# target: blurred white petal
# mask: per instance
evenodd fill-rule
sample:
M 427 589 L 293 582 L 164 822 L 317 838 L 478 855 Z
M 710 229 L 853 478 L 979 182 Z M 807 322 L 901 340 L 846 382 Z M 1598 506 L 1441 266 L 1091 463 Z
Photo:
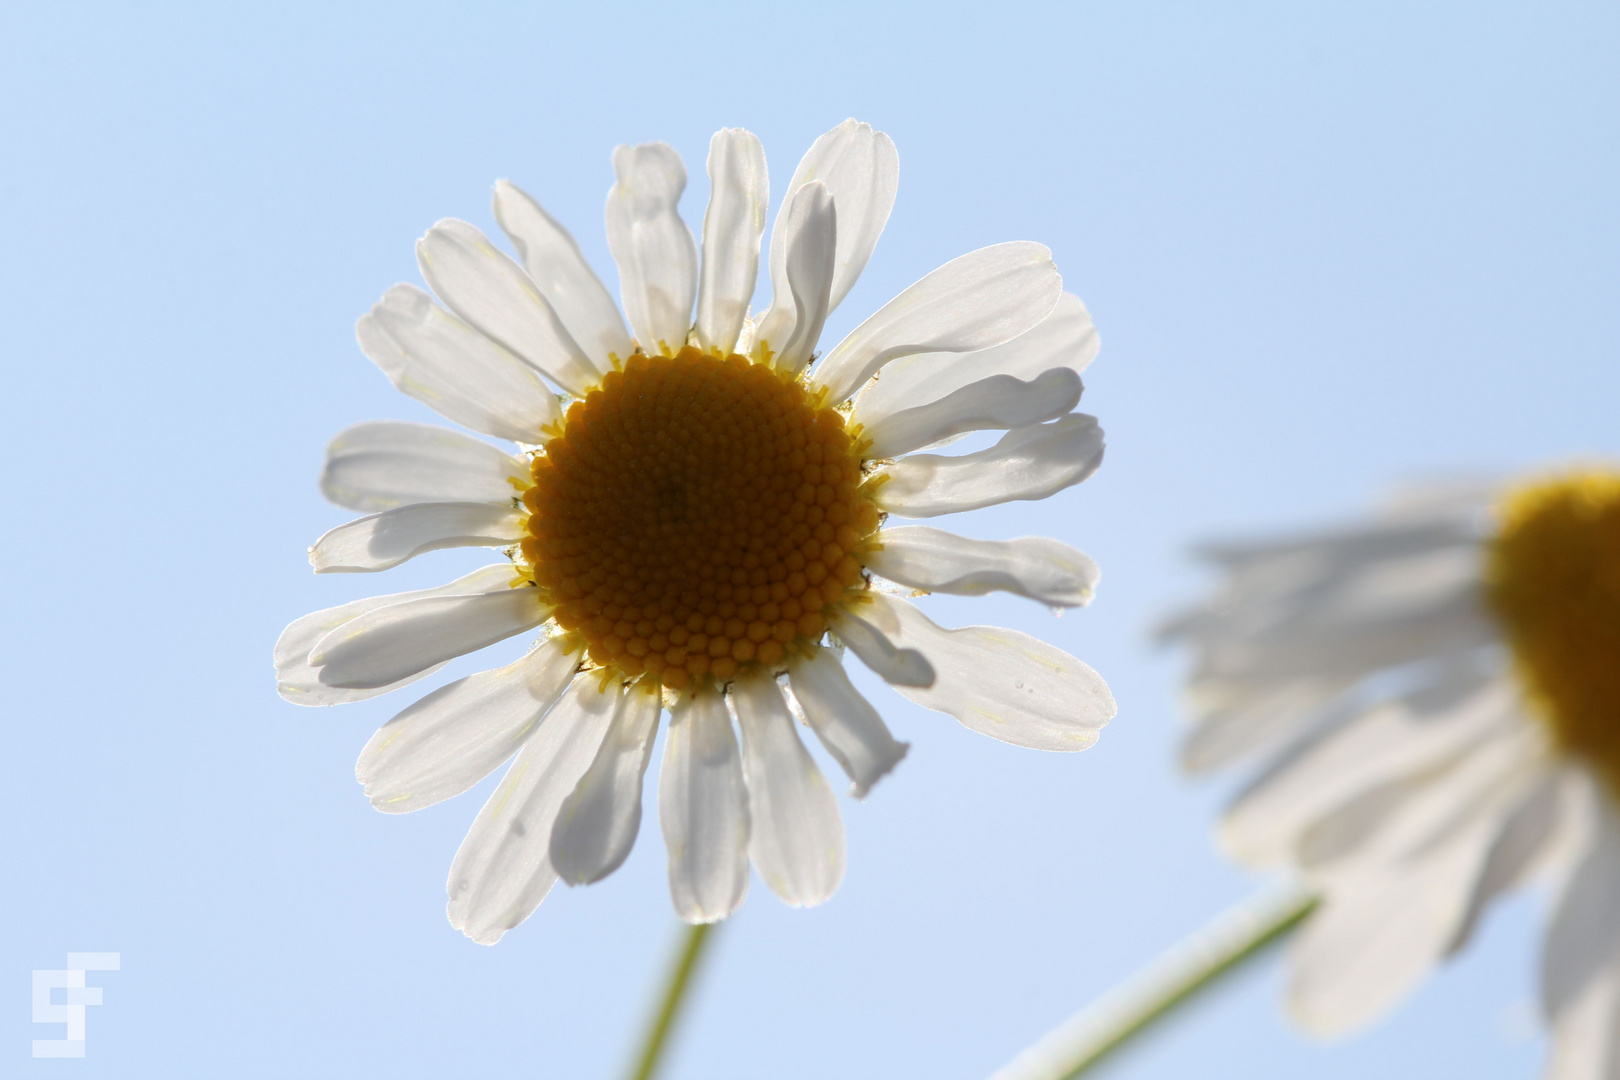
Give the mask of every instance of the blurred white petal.
M 1296 853 L 1300 835 L 1322 816 L 1354 796 L 1392 778 L 1412 776 L 1424 777 L 1472 749 L 1486 732 L 1517 722 L 1515 687 L 1460 671 L 1447 683 L 1417 694 L 1379 703 L 1330 730 L 1272 766 L 1237 797 L 1222 817 L 1219 833 L 1224 850 L 1236 860 L 1260 867 L 1281 863 Z

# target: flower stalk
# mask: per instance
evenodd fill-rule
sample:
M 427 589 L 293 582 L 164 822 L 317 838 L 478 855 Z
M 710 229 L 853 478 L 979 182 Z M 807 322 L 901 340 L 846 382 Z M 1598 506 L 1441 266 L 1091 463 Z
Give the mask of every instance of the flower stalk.
M 1245 900 L 1159 958 L 1153 965 L 1068 1019 L 994 1074 L 993 1080 L 1069 1080 L 1079 1077 L 1184 1004 L 1297 927 L 1317 905 L 1318 898 L 1298 884 L 1288 883 Z
M 707 923 L 684 927 L 680 946 L 658 1006 L 629 1076 L 631 1080 L 649 1080 L 656 1075 L 672 1032 L 706 945 L 712 937 L 719 924 Z

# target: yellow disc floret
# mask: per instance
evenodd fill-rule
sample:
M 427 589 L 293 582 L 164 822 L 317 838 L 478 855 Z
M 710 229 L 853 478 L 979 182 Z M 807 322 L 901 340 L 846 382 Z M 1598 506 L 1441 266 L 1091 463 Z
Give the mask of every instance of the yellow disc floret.
M 687 347 L 672 357 L 637 354 L 567 410 L 564 428 L 532 461 L 533 485 L 522 496 L 530 517 L 519 563 L 556 604 L 555 621 L 586 639 L 591 661 L 630 676 L 646 673 L 670 688 L 733 677 L 744 664 L 777 665 L 796 643 L 813 642 L 827 630 L 827 608 L 868 587 L 855 551 L 879 524 L 879 512 L 862 493 L 859 451 L 834 408 L 820 407 L 799 381 L 735 354 L 724 358 Z
M 1563 749 L 1588 761 L 1620 792 L 1620 471 L 1590 470 L 1528 486 L 1511 495 L 1500 508 L 1500 529 L 1488 548 L 1487 599 L 1501 622 L 1529 697 Z

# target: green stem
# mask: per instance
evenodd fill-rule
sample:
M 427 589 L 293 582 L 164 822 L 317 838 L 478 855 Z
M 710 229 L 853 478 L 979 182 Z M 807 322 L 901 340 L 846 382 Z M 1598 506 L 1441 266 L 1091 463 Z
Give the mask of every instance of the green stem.
M 1317 897 L 1292 883 L 1253 897 L 1228 911 L 1163 956 L 1142 973 L 1067 1020 L 995 1074 L 994 1080 L 1071 1080 L 1085 1072 L 1184 1003 L 1297 927 L 1317 905 Z
M 684 928 L 679 953 L 670 973 L 659 1006 L 630 1076 L 634 1080 L 651 1080 L 659 1066 L 670 1035 L 706 943 L 713 935 L 718 924 L 698 924 Z

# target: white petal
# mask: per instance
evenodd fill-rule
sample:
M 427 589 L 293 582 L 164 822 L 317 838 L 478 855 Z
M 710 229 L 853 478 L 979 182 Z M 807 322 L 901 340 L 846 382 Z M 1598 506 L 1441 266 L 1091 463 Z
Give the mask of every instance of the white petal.
M 815 374 L 812 385 L 827 387 L 830 404 L 845 401 L 890 360 L 918 353 L 960 353 L 976 351 L 1008 341 L 1039 323 L 1052 311 L 1061 293 L 1061 280 L 1046 246 L 1030 242 L 1010 242 L 981 249 L 951 261 L 916 282 L 860 325 L 829 353 Z
M 1054 368 L 1027 382 L 1009 375 L 996 375 L 963 387 L 931 403 L 898 411 L 861 431 L 872 442 L 865 455 L 872 459 L 893 458 L 975 430 L 1023 428 L 1066 416 L 1080 401 L 1082 386 L 1079 376 L 1067 368 Z
M 374 808 L 387 813 L 406 813 L 455 797 L 479 782 L 515 753 L 569 684 L 579 661 L 579 652 L 567 652 L 548 638 L 522 659 L 503 668 L 481 672 L 443 686 L 398 714 L 374 734 L 359 757 L 355 772 Z
M 757 137 L 742 129 L 723 129 L 712 136 L 707 168 L 711 183 L 711 194 L 703 225 L 701 276 L 698 292 L 695 332 L 699 347 L 728 355 L 735 349 L 756 284 L 761 238 L 765 224 L 769 195 L 765 154 Z
M 396 388 L 436 410 L 446 418 L 477 431 L 518 442 L 537 443 L 544 441 L 543 428 L 557 422 L 562 415 L 556 398 L 532 368 L 476 330 L 440 309 L 424 291 L 403 283 L 392 287 L 367 315 L 358 320 L 356 331 L 363 353 L 381 368 Z
M 721 694 L 706 692 L 681 699 L 672 709 L 659 782 L 659 815 L 668 855 L 668 873 L 672 899 L 677 915 L 691 923 L 715 922 L 726 917 L 742 903 L 747 889 L 749 814 L 738 746 Z
M 1194 775 L 1223 767 L 1263 748 L 1272 748 L 1314 726 L 1319 718 L 1336 707 L 1353 680 L 1330 678 L 1320 679 L 1306 678 L 1259 682 L 1201 682 L 1189 686 L 1184 697 L 1194 723 L 1178 754 L 1181 767 Z
M 308 663 L 309 652 L 326 634 L 368 612 L 407 601 L 432 596 L 466 594 L 509 589 L 517 579 L 512 564 L 504 562 L 484 567 L 443 586 L 362 599 L 307 615 L 288 625 L 276 643 L 274 657 L 279 694 L 292 703 L 311 706 L 331 705 L 363 700 L 383 694 L 430 674 L 435 668 L 430 668 L 387 685 L 364 689 L 346 689 L 327 686 L 319 681 L 317 670 Z
M 1461 654 L 1499 639 L 1495 621 L 1482 609 L 1480 585 L 1482 549 L 1478 542 L 1390 535 L 1356 553 L 1327 542 L 1247 559 L 1230 572 L 1227 588 L 1202 610 L 1181 618 L 1172 631 L 1200 646 L 1193 686 L 1226 681 L 1279 682 L 1303 678 L 1352 682 L 1383 666 Z
M 1273 539 L 1225 541 L 1200 544 L 1195 550 L 1199 557 L 1241 574 L 1258 568 L 1266 571 L 1246 580 L 1249 586 L 1276 586 L 1275 572 L 1305 560 L 1320 571 L 1349 570 L 1390 559 L 1477 544 L 1480 530 L 1469 525 L 1468 517 L 1449 512 L 1437 516 L 1410 512 L 1349 527 L 1331 528 L 1310 534 Z
M 308 662 L 318 669 L 319 680 L 330 686 L 363 688 L 383 686 L 537 626 L 549 616 L 551 609 L 542 603 L 536 589 L 521 586 L 503 591 L 466 595 L 429 597 L 407 601 L 361 615 L 328 633 L 312 649 Z
M 449 874 L 447 914 L 452 925 L 480 944 L 492 944 L 531 914 L 557 880 L 548 856 L 550 837 L 558 809 L 596 754 L 612 717 L 619 694 L 616 685 L 604 692 L 595 673 L 581 673 L 529 739 L 479 814 L 456 855 Z
M 1018 337 L 989 349 L 963 354 L 920 354 L 894 360 L 857 396 L 850 420 L 873 428 L 894 413 L 941 398 L 971 384 L 996 375 L 1007 375 L 1026 381 L 1059 366 L 1081 374 L 1096 356 L 1100 343 L 1090 316 L 1077 296 L 1065 292 L 1053 310 L 1042 322 Z
M 1310 918 L 1291 947 L 1289 1011 L 1305 1030 L 1320 1036 L 1339 1036 L 1367 1023 L 1391 1006 L 1442 958 L 1465 908 L 1470 885 L 1478 873 L 1488 841 L 1482 823 L 1462 837 L 1411 862 L 1402 874 L 1386 873 L 1334 892 Z
M 880 483 L 869 482 L 875 503 L 883 510 L 903 517 L 922 518 L 977 509 L 1009 501 L 1042 499 L 1088 478 L 1101 463 L 1104 450 L 1104 435 L 1093 416 L 1073 413 L 1059 421 L 1011 430 L 989 449 L 958 456 L 915 454 L 876 472 L 876 477 L 887 477 Z
M 1550 1060 L 1543 1076 L 1545 1080 L 1613 1080 L 1620 1075 L 1620 962 L 1611 962 L 1599 976 L 1587 983 L 1584 989 L 1561 1010 L 1552 1023 Z
M 665 143 L 617 147 L 612 158 L 617 181 L 608 196 L 606 215 L 608 243 L 619 271 L 621 297 L 628 320 L 641 348 L 650 354 L 672 354 L 684 346 L 689 327 L 697 277 L 697 250 L 692 236 L 675 209 L 686 184 L 686 172 L 677 152 Z
M 1008 541 L 971 540 L 937 529 L 917 526 L 881 530 L 875 538 L 878 547 L 860 556 L 865 565 L 874 572 L 900 584 L 925 591 L 974 596 L 998 590 L 1014 593 L 1054 607 L 1083 606 L 1091 601 L 1101 573 L 1090 557 L 1070 546 L 1048 538 L 1029 537 Z
M 1012 744 L 1043 750 L 1074 751 L 1086 749 L 1097 741 L 1099 730 L 1115 715 L 1116 705 L 1103 679 L 1087 665 L 1051 645 L 1012 629 L 978 626 L 950 630 L 939 627 L 909 602 L 871 591 L 869 604 L 861 604 L 861 616 L 884 632 L 897 646 L 915 648 L 925 655 L 938 675 L 932 686 L 924 688 L 897 686 L 897 691 L 918 704 L 952 715 L 968 728 Z
M 807 657 L 795 656 L 788 668 L 792 691 L 808 723 L 828 752 L 838 761 L 852 782 L 852 793 L 863 799 L 873 784 L 893 769 L 906 754 L 910 744 L 895 740 L 877 712 L 855 688 L 835 654 L 829 649 L 817 648 Z
M 1544 732 L 1519 722 L 1488 730 L 1461 754 L 1426 769 L 1394 775 L 1357 793 L 1312 823 L 1299 837 L 1296 855 L 1300 865 L 1323 879 L 1344 875 L 1355 877 L 1365 866 L 1399 866 L 1422 857 L 1483 816 L 1499 823 L 1545 769 Z M 1494 825 L 1481 841 L 1481 855 L 1497 831 Z
M 748 853 L 764 881 L 783 901 L 793 906 L 813 906 L 829 900 L 842 880 L 844 869 L 844 836 L 835 796 L 794 730 L 794 721 L 773 675 L 757 674 L 733 682 L 731 692 L 741 732 L 751 825 Z
M 571 885 L 588 884 L 605 878 L 622 864 L 632 849 L 641 821 L 643 779 L 652 751 L 662 704 L 655 684 L 635 683 L 621 699 L 611 723 L 593 762 L 560 808 L 550 841 L 550 859 L 560 878 Z
M 837 203 L 840 222 L 828 311 L 835 309 L 852 287 L 870 257 L 892 210 L 898 184 L 898 159 L 893 142 L 886 134 L 874 131 L 870 125 L 850 119 L 818 138 L 797 166 L 781 206 L 790 207 L 801 186 L 818 181 L 825 184 Z M 773 288 L 778 302 L 790 294 L 786 275 L 788 244 L 781 214 L 772 235 L 770 260 Z
M 485 502 L 506 507 L 530 484 L 528 467 L 500 449 L 456 431 L 430 425 L 397 421 L 359 423 L 339 433 L 328 445 L 326 464 L 320 481 L 323 494 L 335 504 L 364 512 L 377 512 L 404 505 L 429 502 Z
M 1366 1023 L 1394 1004 L 1445 956 L 1467 918 L 1471 900 L 1505 816 L 1541 774 L 1528 740 L 1506 731 L 1485 740 L 1480 748 L 1426 783 L 1418 776 L 1393 782 L 1409 790 L 1369 816 L 1360 842 L 1345 847 L 1352 856 L 1311 876 L 1327 899 L 1296 938 L 1289 999 L 1292 1013 L 1307 1030 L 1320 1035 L 1340 1035 Z M 1371 807 L 1389 786 L 1356 801 Z
M 503 546 L 518 542 L 524 535 L 526 513 L 521 509 L 484 503 L 456 502 L 409 505 L 360 518 L 328 531 L 309 550 L 309 559 L 316 573 L 372 572 L 388 569 L 426 552 L 448 548 L 476 546 Z
M 508 180 L 496 182 L 493 199 L 494 215 L 518 252 L 524 268 L 574 340 L 593 361 L 593 366 L 604 372 L 612 368 L 616 357 L 621 363 L 633 352 L 633 345 L 612 296 L 586 261 L 572 235 L 549 215 L 532 198 Z
M 1620 825 L 1613 808 L 1603 804 L 1597 810 L 1586 848 L 1562 892 L 1543 947 L 1541 961 L 1541 995 L 1545 1011 L 1556 1023 L 1578 1007 L 1620 961 Z
M 1323 816 L 1361 792 L 1396 778 L 1428 775 L 1477 745 L 1487 733 L 1515 720 L 1515 687 L 1460 670 L 1451 678 L 1414 694 L 1382 702 L 1331 729 L 1273 765 L 1236 798 L 1222 817 L 1219 834 L 1224 851 L 1235 860 L 1257 867 L 1276 865 L 1292 858 L 1302 833 Z
M 927 687 L 935 681 L 936 674 L 929 660 L 918 650 L 897 647 L 885 633 L 866 619 L 840 607 L 830 616 L 830 625 L 841 641 L 875 673 L 892 685 Z M 862 615 L 870 614 L 863 608 Z
M 778 298 L 756 329 L 754 351 L 763 358 L 766 349 L 775 351 L 771 361 L 781 370 L 796 374 L 803 370 L 813 354 L 830 309 L 829 298 L 833 278 L 837 217 L 834 201 L 826 186 L 818 182 L 803 185 L 786 211 L 786 294 Z
M 425 279 L 442 301 L 457 315 L 571 393 L 581 394 L 600 381 L 601 372 L 575 341 L 527 273 L 468 222 L 445 218 L 433 226 L 417 243 L 418 263 Z
M 1487 854 L 1484 865 L 1473 886 L 1465 914 L 1448 946 L 1448 952 L 1455 953 L 1470 940 L 1490 902 L 1525 879 L 1557 838 L 1564 803 L 1560 789 L 1560 776 L 1550 771 L 1528 791 L 1521 800 L 1504 818 Z

